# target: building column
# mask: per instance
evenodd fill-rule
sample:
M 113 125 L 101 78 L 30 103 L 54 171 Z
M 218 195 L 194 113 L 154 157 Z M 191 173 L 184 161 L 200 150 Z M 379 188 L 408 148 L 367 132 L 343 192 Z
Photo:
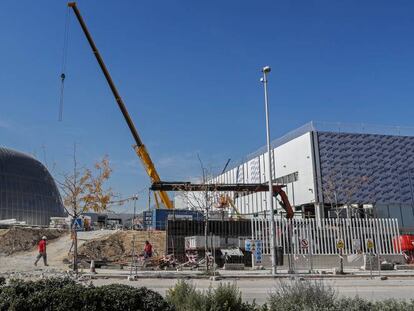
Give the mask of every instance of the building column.
M 325 218 L 324 205 L 324 204 L 315 202 L 314 204 L 315 214 L 315 218 L 317 221 L 319 225 L 321 220 L 321 219 Z

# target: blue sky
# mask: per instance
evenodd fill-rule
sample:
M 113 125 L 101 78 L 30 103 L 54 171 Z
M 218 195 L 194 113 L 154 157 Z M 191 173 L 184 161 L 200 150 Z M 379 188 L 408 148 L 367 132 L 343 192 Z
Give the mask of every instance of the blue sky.
M 185 180 L 200 175 L 197 152 L 208 167 L 219 172 L 229 157 L 234 162 L 265 144 L 263 93 L 260 81 L 260 68 L 265 65 L 273 66 L 269 83 L 272 139 L 311 120 L 413 126 L 414 20 L 412 16 L 414 5 L 412 1 L 204 1 L 80 1 L 78 5 L 162 178 L 166 180 Z M 149 181 L 132 149 L 133 140 L 75 18 L 71 15 L 65 89 L 63 122 L 58 122 L 59 81 L 66 9 L 66 2 L 53 0 L 36 2 L 3 0 L 0 15 L 0 85 L 0 145 L 36 155 L 39 160 L 46 162 L 56 176 L 69 169 L 73 144 L 77 144 L 79 161 L 87 167 L 106 153 L 113 162 L 114 174 L 111 183 L 114 190 L 125 196 L 141 191 L 140 207 L 145 207 Z

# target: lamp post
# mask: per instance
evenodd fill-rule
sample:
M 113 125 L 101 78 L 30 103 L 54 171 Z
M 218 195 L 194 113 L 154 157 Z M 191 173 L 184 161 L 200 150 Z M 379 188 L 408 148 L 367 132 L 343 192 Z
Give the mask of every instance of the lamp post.
M 270 210 L 270 217 L 271 221 L 270 230 L 271 230 L 270 235 L 271 259 L 271 268 L 272 275 L 276 275 L 276 260 L 275 237 L 274 210 L 273 205 L 273 195 L 272 172 L 272 161 L 270 141 L 269 111 L 267 83 L 268 83 L 267 74 L 270 73 L 271 69 L 268 65 L 262 68 L 263 77 L 259 80 L 263 83 L 264 87 L 265 113 L 266 111 L 266 135 L 267 139 L 268 165 L 269 187 L 267 202 L 268 200 L 268 206 Z

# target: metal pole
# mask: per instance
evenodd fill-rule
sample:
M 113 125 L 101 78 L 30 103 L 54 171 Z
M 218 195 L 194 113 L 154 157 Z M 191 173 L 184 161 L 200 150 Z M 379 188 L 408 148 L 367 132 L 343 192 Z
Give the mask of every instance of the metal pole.
M 266 66 L 262 68 L 263 77 L 261 81 L 264 85 L 265 113 L 266 111 L 266 134 L 267 140 L 268 162 L 269 189 L 268 194 L 268 206 L 270 210 L 270 214 L 271 224 L 270 228 L 271 232 L 270 236 L 271 240 L 270 242 L 271 250 L 271 259 L 272 275 L 276 275 L 276 263 L 275 240 L 275 232 L 274 217 L 273 198 L 272 175 L 272 161 L 270 141 L 269 111 L 267 83 L 268 84 L 267 75 L 271 70 L 270 66 Z
M 381 270 L 380 253 L 380 247 L 379 249 L 380 243 L 379 228 L 379 224 L 376 229 L 377 229 L 377 239 L 376 246 L 378 261 L 378 276 L 381 277 Z
M 372 260 L 373 254 L 372 250 L 371 248 L 370 255 L 370 278 L 373 279 L 372 262 Z

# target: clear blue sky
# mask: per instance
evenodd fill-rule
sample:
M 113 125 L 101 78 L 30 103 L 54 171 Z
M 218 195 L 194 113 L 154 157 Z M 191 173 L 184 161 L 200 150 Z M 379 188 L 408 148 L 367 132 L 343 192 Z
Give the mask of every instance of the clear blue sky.
M 269 84 L 270 92 L 272 138 L 277 137 L 311 120 L 353 122 L 413 126 L 414 70 L 414 1 L 252 1 L 102 1 L 80 0 L 78 5 L 163 179 L 168 180 L 183 180 L 200 175 L 197 152 L 206 164 L 218 172 L 229 158 L 235 161 L 265 144 L 263 92 L 259 78 L 262 65 L 273 66 Z M 112 186 L 119 194 L 128 195 L 149 186 L 149 181 L 131 147 L 133 140 L 75 18 L 71 17 L 63 123 L 58 121 L 59 84 L 66 5 L 66 1 L 2 1 L 0 13 L 0 84 L 0 145 L 33 154 L 53 168 L 55 175 L 70 168 L 73 143 L 77 143 L 79 162 L 89 165 L 107 153 L 112 161 L 114 170 Z M 146 203 L 144 190 L 140 206 Z

